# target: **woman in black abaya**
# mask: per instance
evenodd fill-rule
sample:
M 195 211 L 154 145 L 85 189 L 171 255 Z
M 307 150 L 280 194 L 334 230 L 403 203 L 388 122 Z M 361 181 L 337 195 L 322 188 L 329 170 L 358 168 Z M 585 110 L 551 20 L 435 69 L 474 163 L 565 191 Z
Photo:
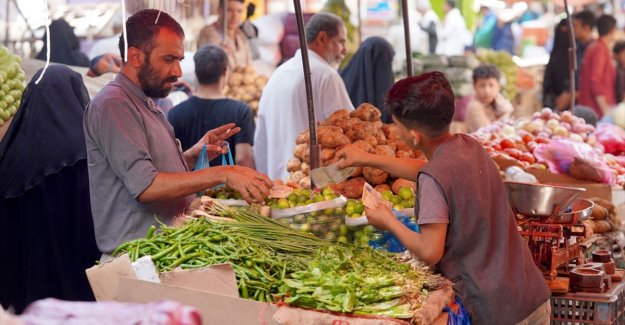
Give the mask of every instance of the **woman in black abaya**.
M 543 106 L 551 108 L 555 111 L 565 109 L 570 106 L 570 97 L 569 56 L 568 51 L 570 44 L 567 21 L 566 19 L 562 19 L 555 27 L 554 34 L 553 46 L 548 63 L 545 69 L 543 83 Z
M 345 83 L 347 91 L 354 106 L 357 107 L 363 103 L 369 103 L 380 109 L 382 113 L 382 121 L 386 123 L 392 123 L 390 114 L 384 109 L 384 101 L 387 93 L 394 82 L 394 78 L 392 70 L 392 63 L 394 55 L 394 51 L 390 43 L 380 37 L 370 37 L 364 41 L 349 63 L 341 73 L 341 76 Z
M 39 85 L 34 84 L 41 70 L 34 77 L 25 90 L 20 107 L 0 145 L 0 248 L 0 302 L 4 308 L 13 307 L 19 314 L 30 302 L 48 297 L 70 300 L 94 300 L 84 270 L 93 265 L 100 255 L 96 245 L 90 206 L 86 148 L 82 124 L 84 111 L 89 99 L 81 76 L 64 65 L 49 66 Z
M 63 19 L 59 19 L 51 22 L 50 27 L 50 43 L 52 44 L 50 56 L 50 61 L 53 62 L 63 64 L 84 67 L 89 67 L 90 60 L 85 54 L 80 51 L 80 43 L 74 32 L 72 27 Z M 46 60 L 47 48 L 46 35 L 43 36 L 44 45 L 42 49 L 35 58 L 39 60 Z

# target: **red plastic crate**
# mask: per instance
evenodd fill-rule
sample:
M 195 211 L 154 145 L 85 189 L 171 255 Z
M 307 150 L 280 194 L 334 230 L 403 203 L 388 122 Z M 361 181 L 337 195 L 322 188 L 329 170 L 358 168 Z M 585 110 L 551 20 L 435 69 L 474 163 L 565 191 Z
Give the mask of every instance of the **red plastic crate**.
M 563 296 L 551 296 L 551 325 L 580 325 L 585 324 L 616 325 L 625 324 L 625 281 L 615 285 L 607 292 L 602 294 L 582 293 L 570 293 Z

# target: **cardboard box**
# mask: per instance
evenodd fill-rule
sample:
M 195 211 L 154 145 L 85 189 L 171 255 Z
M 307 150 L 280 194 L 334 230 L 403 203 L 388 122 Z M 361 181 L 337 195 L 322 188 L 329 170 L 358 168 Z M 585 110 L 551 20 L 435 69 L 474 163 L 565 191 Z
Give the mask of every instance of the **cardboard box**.
M 102 265 L 97 265 L 85 271 L 97 301 L 112 300 L 123 302 L 145 303 L 163 300 L 170 300 L 198 308 L 202 315 L 203 324 L 261 324 L 265 325 L 290 324 L 367 325 L 398 324 L 410 324 L 407 322 L 394 319 L 379 317 L 364 318 L 351 315 L 344 315 L 270 304 L 239 298 L 235 273 L 231 265 L 227 264 L 192 270 L 182 270 L 159 274 L 161 284 L 137 279 L 128 256 L 124 255 Z M 440 313 L 434 313 L 430 310 L 421 310 L 432 321 L 441 319 L 440 312 L 447 301 L 451 301 L 453 294 L 450 286 L 431 293 L 432 304 Z
M 160 274 L 161 284 L 137 279 L 128 256 L 124 255 L 102 265 L 98 265 L 86 270 L 87 276 L 97 301 L 113 300 L 123 302 L 147 303 L 162 300 L 172 300 L 180 303 L 198 308 L 202 315 L 203 324 L 280 324 L 273 320 L 273 313 L 278 309 L 275 305 L 239 298 L 235 274 L 231 265 L 227 264 L 192 270 L 183 270 Z

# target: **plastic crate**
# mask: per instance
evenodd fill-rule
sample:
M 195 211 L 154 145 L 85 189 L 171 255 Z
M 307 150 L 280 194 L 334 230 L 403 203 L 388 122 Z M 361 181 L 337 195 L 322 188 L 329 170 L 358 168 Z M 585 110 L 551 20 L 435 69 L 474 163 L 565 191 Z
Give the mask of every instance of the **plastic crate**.
M 551 325 L 574 325 L 591 324 L 610 325 L 625 324 L 625 281 L 616 284 L 607 292 L 602 294 L 582 293 L 571 293 L 561 296 L 551 296 Z

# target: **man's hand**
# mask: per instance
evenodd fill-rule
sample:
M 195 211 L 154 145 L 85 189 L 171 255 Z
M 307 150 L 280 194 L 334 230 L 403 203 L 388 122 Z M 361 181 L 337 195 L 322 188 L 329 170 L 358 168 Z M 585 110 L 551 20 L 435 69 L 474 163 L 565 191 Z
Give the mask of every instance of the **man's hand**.
M 369 159 L 367 158 L 370 154 L 353 145 L 348 145 L 336 153 L 339 159 L 337 166 L 340 170 L 347 167 L 359 167 L 364 165 Z
M 365 207 L 365 213 L 368 219 L 368 223 L 378 229 L 383 230 L 389 230 L 392 223 L 399 222 L 395 216 L 387 205 L 383 204 L 378 204 L 373 208 L 369 208 Z
M 193 160 L 197 160 L 203 146 L 206 144 L 208 153 L 211 160 L 218 156 L 227 152 L 227 148 L 225 145 L 225 140 L 231 136 L 236 134 L 241 131 L 240 127 L 235 127 L 235 123 L 230 123 L 209 131 L 191 148 L 185 152 L 185 156 L 188 155 Z
M 247 202 L 251 203 L 254 202 L 264 202 L 264 201 L 273 185 L 272 181 L 265 175 L 246 167 L 238 166 L 232 166 L 226 177 L 225 185 L 239 192 Z

